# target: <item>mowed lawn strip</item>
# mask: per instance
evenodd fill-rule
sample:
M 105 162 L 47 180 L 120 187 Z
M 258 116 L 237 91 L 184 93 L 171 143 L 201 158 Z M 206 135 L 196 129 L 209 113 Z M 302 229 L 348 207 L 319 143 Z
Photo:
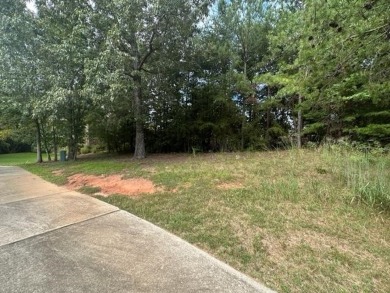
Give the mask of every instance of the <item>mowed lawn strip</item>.
M 58 184 L 66 184 L 68 176 L 79 173 L 105 176 L 119 173 L 125 178 L 143 178 L 151 180 L 159 188 L 157 193 L 139 196 L 114 195 L 99 198 L 156 224 L 174 233 L 279 292 L 390 292 L 390 215 L 385 206 L 365 200 L 366 190 L 354 185 L 351 178 L 360 177 L 360 185 L 373 185 L 368 196 L 379 193 L 385 198 L 390 187 L 390 155 L 371 155 L 320 149 L 316 150 L 299 150 L 267 152 L 183 155 L 152 155 L 141 161 L 134 160 L 129 156 L 106 155 L 86 157 L 74 162 L 27 164 L 22 167 Z M 95 189 L 87 186 L 83 189 L 90 195 Z M 377 182 L 378 174 L 383 177 Z
M 28 164 L 36 162 L 37 157 L 36 153 L 32 153 L 26 152 L 28 153 L 24 153 L 0 154 L 0 166 L 20 165 L 24 164 Z

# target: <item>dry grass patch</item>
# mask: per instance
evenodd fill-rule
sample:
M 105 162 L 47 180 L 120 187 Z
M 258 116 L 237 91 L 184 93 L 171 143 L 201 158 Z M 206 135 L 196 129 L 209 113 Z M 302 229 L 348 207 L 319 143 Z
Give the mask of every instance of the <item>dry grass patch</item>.
M 62 176 L 64 174 L 64 170 L 63 169 L 59 169 L 57 170 L 53 170 L 51 173 L 56 176 Z
M 104 200 L 154 223 L 168 230 L 207 251 L 241 271 L 280 292 L 390 292 L 390 219 L 389 214 L 358 200 L 360 189 L 353 188 L 348 184 L 353 178 L 346 182 L 345 173 L 361 170 L 361 166 L 370 171 L 369 188 L 381 174 L 387 176 L 390 165 L 390 156 L 379 157 L 363 155 L 356 164 L 347 164 L 356 154 L 345 153 L 337 154 L 319 149 L 245 153 L 181 155 L 153 155 L 140 162 L 124 156 L 74 163 L 68 162 L 62 165 L 49 164 L 39 165 L 40 170 L 49 170 L 52 179 L 58 179 L 50 172 L 61 168 L 65 169 L 62 177 L 75 173 L 93 175 L 90 179 L 114 182 L 123 185 L 128 178 L 132 186 L 135 178 L 144 178 L 155 193 L 151 196 L 108 196 Z M 384 193 L 389 190 L 386 179 L 380 181 Z M 90 181 L 81 181 L 78 185 L 98 184 Z M 159 191 L 155 186 L 163 186 L 164 190 Z M 375 163 L 383 167 L 375 169 Z M 108 179 L 110 174 L 116 176 Z
M 216 185 L 217 188 L 220 189 L 224 190 L 239 189 L 244 187 L 242 183 L 240 182 L 224 182 Z

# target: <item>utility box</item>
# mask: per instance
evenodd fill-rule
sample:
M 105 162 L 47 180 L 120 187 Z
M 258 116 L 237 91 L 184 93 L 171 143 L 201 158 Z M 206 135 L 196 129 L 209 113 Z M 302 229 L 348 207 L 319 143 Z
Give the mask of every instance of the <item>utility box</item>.
M 66 151 L 65 150 L 61 150 L 60 153 L 60 161 L 66 161 Z

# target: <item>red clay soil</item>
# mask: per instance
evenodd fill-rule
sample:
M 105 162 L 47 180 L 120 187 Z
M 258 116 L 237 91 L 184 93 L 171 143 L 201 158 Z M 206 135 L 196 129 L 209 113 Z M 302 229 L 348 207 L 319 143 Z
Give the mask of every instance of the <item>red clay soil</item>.
M 81 174 L 76 174 L 69 177 L 67 186 L 69 189 L 76 190 L 80 188 L 85 186 L 98 187 L 101 189 L 101 193 L 108 195 L 114 194 L 118 194 L 129 195 L 134 196 L 142 194 L 148 194 L 155 193 L 157 190 L 152 181 L 146 179 L 140 178 L 122 179 L 122 175 L 100 176 L 89 175 Z

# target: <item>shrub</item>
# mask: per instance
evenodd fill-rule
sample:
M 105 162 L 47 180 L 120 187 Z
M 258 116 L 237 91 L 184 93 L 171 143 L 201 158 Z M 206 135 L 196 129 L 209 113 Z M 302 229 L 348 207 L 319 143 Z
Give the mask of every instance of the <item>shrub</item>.
M 80 153 L 83 154 L 87 154 L 91 153 L 92 149 L 92 147 L 90 145 L 86 145 L 84 146 L 80 149 Z

